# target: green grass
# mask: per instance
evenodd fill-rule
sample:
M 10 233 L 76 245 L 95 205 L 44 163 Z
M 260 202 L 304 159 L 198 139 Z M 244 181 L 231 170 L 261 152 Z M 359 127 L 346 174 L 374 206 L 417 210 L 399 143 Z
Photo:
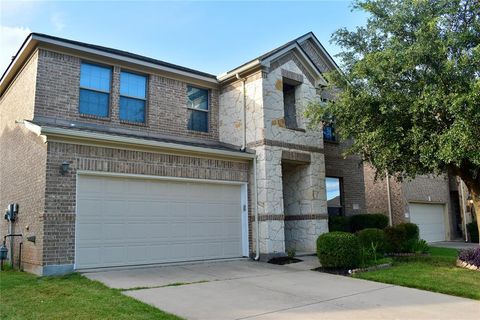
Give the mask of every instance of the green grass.
M 118 290 L 109 288 L 98 282 L 90 280 L 78 274 L 73 274 L 60 277 L 37 277 L 33 275 L 21 272 L 8 271 L 0 273 L 0 319 L 12 319 L 89 319 L 151 319 L 166 320 L 181 319 L 124 295 Z
M 395 260 L 391 268 L 355 274 L 355 277 L 363 279 L 420 289 L 480 300 L 480 272 L 456 267 L 457 250 L 455 249 L 432 247 L 430 251 L 431 255 L 427 257 L 422 257 L 400 258 Z

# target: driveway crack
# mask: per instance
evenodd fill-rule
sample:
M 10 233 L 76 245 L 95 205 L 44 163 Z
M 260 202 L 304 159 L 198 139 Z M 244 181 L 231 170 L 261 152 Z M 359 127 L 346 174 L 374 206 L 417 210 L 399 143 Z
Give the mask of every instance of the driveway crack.
M 234 320 L 252 319 L 261 316 L 291 310 L 304 307 L 333 301 L 358 295 L 374 292 L 394 287 L 393 285 L 389 285 L 389 286 L 382 287 L 355 293 L 328 299 L 314 301 L 309 303 L 294 306 L 267 312 L 257 314 L 245 317 L 237 318 Z

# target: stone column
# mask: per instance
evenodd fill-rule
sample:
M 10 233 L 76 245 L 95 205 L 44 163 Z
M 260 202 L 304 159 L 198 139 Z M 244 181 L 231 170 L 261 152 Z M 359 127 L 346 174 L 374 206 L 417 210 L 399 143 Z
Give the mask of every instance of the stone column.
M 257 176 L 258 198 L 258 206 L 260 237 L 260 252 L 262 258 L 267 258 L 285 253 L 284 223 L 283 216 L 282 172 L 281 167 L 281 149 L 263 145 L 256 148 L 257 156 Z

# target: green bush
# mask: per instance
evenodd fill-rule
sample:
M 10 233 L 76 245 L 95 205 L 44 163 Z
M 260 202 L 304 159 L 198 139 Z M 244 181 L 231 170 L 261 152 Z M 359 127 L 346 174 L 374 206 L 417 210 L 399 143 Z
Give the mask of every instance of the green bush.
M 389 221 L 387 216 L 378 212 L 377 214 L 358 214 L 351 216 L 350 221 L 351 231 L 356 232 L 364 229 L 371 228 L 383 229 L 387 227 Z
M 350 217 L 346 216 L 331 216 L 328 223 L 329 225 L 329 231 L 331 232 L 338 231 L 349 232 L 351 231 L 350 226 Z
M 320 235 L 317 240 L 317 255 L 322 266 L 326 268 L 354 268 L 358 266 L 360 262 L 360 246 L 358 238 L 352 233 L 335 231 L 337 232 L 331 232 Z
M 385 234 L 387 242 L 387 251 L 392 253 L 411 252 L 415 244 L 419 239 L 419 231 L 418 226 L 412 223 L 402 223 L 395 226 L 385 228 Z
M 469 241 L 475 243 L 479 243 L 479 234 L 477 225 L 477 221 L 473 221 L 467 224 L 467 230 L 469 237 L 468 236 Z
M 358 238 L 361 246 L 365 248 L 375 250 L 376 253 L 384 253 L 386 248 L 386 237 L 384 231 L 380 229 L 376 228 L 368 228 L 362 230 L 357 233 Z

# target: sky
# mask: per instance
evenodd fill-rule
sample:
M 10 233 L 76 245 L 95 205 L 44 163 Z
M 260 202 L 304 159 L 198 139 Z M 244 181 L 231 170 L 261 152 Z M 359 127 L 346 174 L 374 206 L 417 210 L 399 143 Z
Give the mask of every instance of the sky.
M 334 55 L 342 50 L 329 42 L 332 32 L 343 27 L 352 29 L 365 23 L 367 16 L 362 12 L 357 11 L 351 12 L 351 2 L 342 0 L 301 2 L 247 1 L 242 2 L 224 1 L 209 2 L 201 1 L 188 2 L 138 1 L 10 1 L 0 0 L 0 72 L 4 71 L 26 37 L 32 31 L 123 50 L 217 75 L 232 69 L 310 31 L 314 33 L 330 54 Z

